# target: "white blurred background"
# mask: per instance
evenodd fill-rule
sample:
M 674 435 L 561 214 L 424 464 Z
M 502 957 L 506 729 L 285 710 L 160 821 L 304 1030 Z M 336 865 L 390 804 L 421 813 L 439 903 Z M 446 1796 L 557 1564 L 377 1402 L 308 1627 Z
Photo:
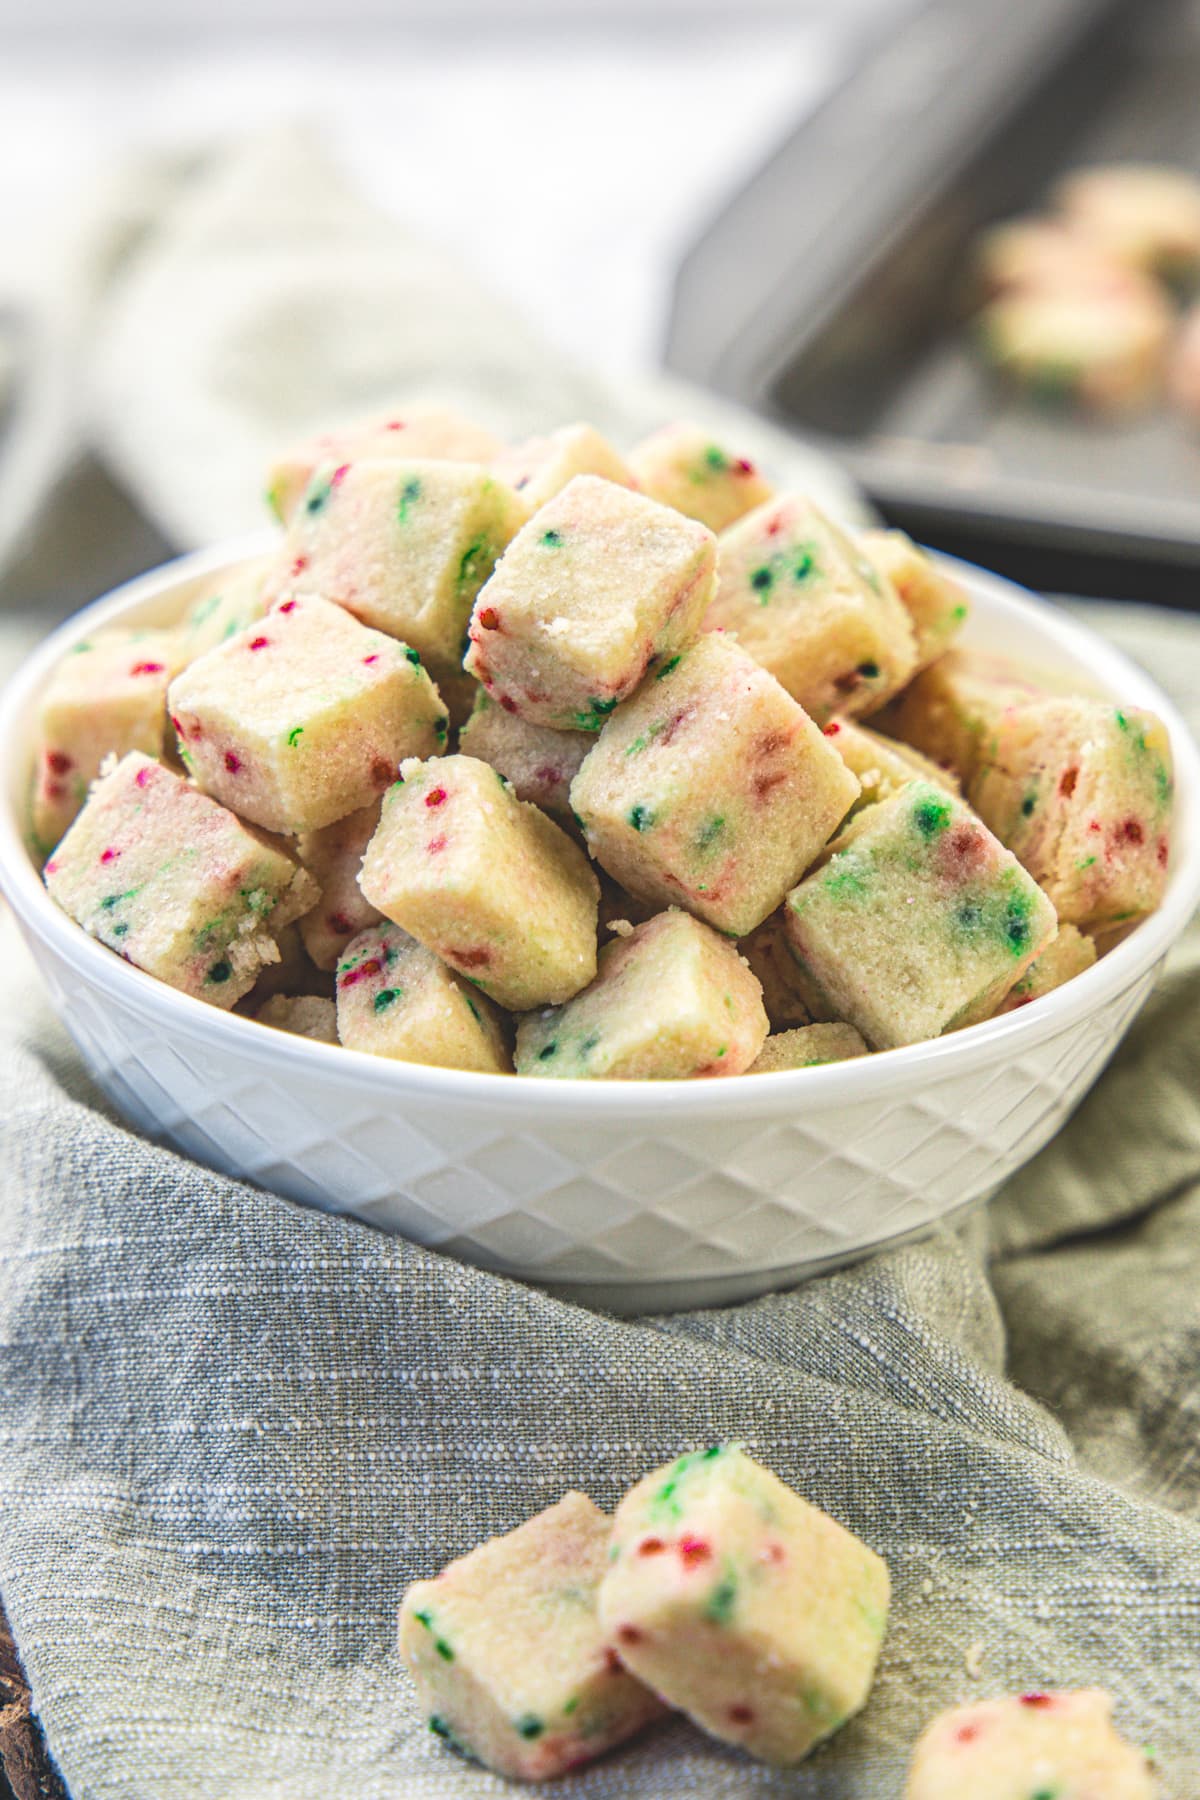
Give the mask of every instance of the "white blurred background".
M 381 0 L 0 0 L 0 262 L 13 276 L 55 219 L 86 200 L 88 186 L 118 157 L 150 146 L 197 145 L 291 117 L 323 123 L 339 156 L 388 210 L 445 246 L 533 320 L 548 341 L 617 374 L 658 362 L 673 267 L 706 218 L 837 77 L 862 37 L 907 0 L 761 0 L 733 8 L 707 0 L 634 0 L 600 6 L 579 0 L 449 0 L 424 6 Z

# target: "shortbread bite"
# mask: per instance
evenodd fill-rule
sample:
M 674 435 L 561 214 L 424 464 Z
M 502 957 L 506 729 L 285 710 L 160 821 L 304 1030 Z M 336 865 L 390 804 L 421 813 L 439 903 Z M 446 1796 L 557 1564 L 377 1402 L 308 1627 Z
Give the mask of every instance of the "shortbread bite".
M 131 752 L 95 784 L 82 811 L 43 871 L 50 896 L 86 931 L 139 968 L 182 991 L 227 1009 L 252 988 L 261 968 L 279 959 L 275 935 L 312 905 L 317 892 L 310 876 L 282 851 L 180 777 L 141 753 Z
M 179 668 L 185 666 L 262 618 L 267 610 L 265 578 L 272 559 L 266 556 L 225 570 L 190 606 L 178 630 L 180 653 Z
M 716 538 L 700 524 L 599 477 L 582 474 L 539 510 L 517 535 L 478 598 L 471 621 L 470 648 L 464 664 L 500 705 L 537 724 L 576 731 L 596 732 L 617 704 L 631 694 L 650 667 L 665 664 L 697 635 L 711 596 L 716 564 Z
M 1161 292 L 1136 290 L 1125 292 L 1076 292 L 1024 291 L 1001 296 L 983 309 L 976 319 L 976 335 L 984 356 L 1002 376 L 1041 400 L 1069 403 L 1104 412 L 1127 412 L 1147 404 L 1160 391 L 1172 325 L 1171 309 Z
M 768 1073 L 812 1067 L 860 1057 L 869 1053 L 866 1043 L 853 1027 L 834 1022 L 819 1023 L 769 1036 L 759 1056 L 748 1073 Z
M 621 1079 L 679 1079 L 740 1074 L 756 1059 L 767 1036 L 768 1024 L 759 984 L 733 945 L 687 913 L 670 909 L 609 942 L 601 951 L 595 982 L 565 1006 L 525 1017 L 518 1026 L 516 1061 L 518 1074 L 568 1078 Z
M 1092 938 L 1080 932 L 1073 924 L 1060 924 L 1058 934 L 1014 986 L 996 1012 L 1000 1014 L 1012 1011 L 1052 991 L 1093 965 L 1097 958 L 1096 946 Z
M 244 818 L 272 831 L 287 834 L 315 831 L 372 802 L 394 779 L 401 758 L 432 753 L 445 743 L 447 724 L 441 698 L 413 650 L 391 638 L 362 626 L 341 608 L 318 598 L 290 600 L 190 666 L 170 685 L 169 704 L 184 761 L 198 785 Z
M 519 801 L 497 771 L 482 761 L 460 754 L 422 763 L 414 760 L 402 764 L 401 779 L 385 797 L 380 826 L 368 846 L 360 877 L 361 890 L 372 905 L 503 1006 L 516 1011 L 566 1001 L 595 976 L 599 883 L 581 849 L 536 807 Z
M 399 1650 L 412 1675 L 431 1731 L 453 1747 L 511 1779 L 542 1780 L 580 1768 L 666 1713 L 662 1703 L 627 1672 L 602 1638 L 594 1598 L 605 1564 L 610 1522 L 583 1494 L 573 1492 L 508 1534 L 492 1539 L 448 1565 L 436 1579 L 414 1583 L 404 1596 L 399 1615 Z
M 340 605 L 363 623 L 413 646 L 436 680 L 461 677 L 466 632 L 476 594 L 527 513 L 510 488 L 483 466 L 447 461 L 360 460 L 349 464 L 321 464 L 294 515 L 285 541 L 266 580 L 271 603 L 316 595 Z
M 764 1005 L 773 1031 L 780 1032 L 813 1023 L 811 984 L 806 981 L 791 952 L 786 927 L 786 905 L 776 910 L 754 931 L 739 942 L 738 949 L 762 987 Z
M 1170 743 L 1165 728 L 1152 713 L 1092 699 L 1050 698 L 1006 710 L 969 788 L 969 797 L 982 818 L 1037 880 L 1063 919 L 1081 926 L 1102 927 L 1144 915 L 1159 905 L 1166 882 L 1173 789 Z
M 861 534 L 858 542 L 872 564 L 888 579 L 909 616 L 916 644 L 916 668 L 926 667 L 947 649 L 969 614 L 966 591 L 901 530 L 873 530 Z
M 294 444 L 273 463 L 268 473 L 267 504 L 283 525 L 288 525 L 319 467 L 326 464 L 339 465 L 362 460 L 446 460 L 487 464 L 505 448 L 494 434 L 448 410 L 418 407 L 357 420 Z
M 735 633 L 743 648 L 772 673 L 813 718 L 822 723 L 834 713 L 859 714 L 875 710 L 906 683 L 917 665 L 916 645 L 909 616 L 888 581 L 847 534 L 804 497 L 783 496 L 755 509 L 721 536 L 719 589 L 705 621 L 706 629 L 723 628 Z
M 645 901 L 680 905 L 731 936 L 752 931 L 778 906 L 842 821 L 858 796 L 859 784 L 821 732 L 777 681 L 724 633 L 709 633 L 659 667 L 636 694 L 610 716 L 571 786 L 571 801 L 592 854 L 628 891 Z
M 695 423 L 683 421 L 664 427 L 638 444 L 630 454 L 629 464 L 643 492 L 720 533 L 756 507 L 773 498 L 773 488 L 749 459 L 732 451 Z
M 337 1034 L 342 1045 L 377 1056 L 462 1070 L 501 1073 L 512 1071 L 501 1015 L 493 1004 L 409 935 L 387 922 L 369 928 L 351 940 L 339 962 L 337 976 Z
M 601 1625 L 627 1668 L 708 1732 L 772 1764 L 794 1764 L 859 1710 L 866 1701 L 886 1627 L 890 1590 L 887 1566 L 866 1545 L 732 1445 L 689 1453 L 644 1478 L 625 1497 L 614 1515 L 610 1560 L 598 1596 Z
M 1099 249 L 1132 268 L 1142 270 L 1171 282 L 1190 282 L 1200 270 L 1200 182 L 1193 173 L 1174 167 L 1135 163 L 1080 169 L 1062 179 L 1053 195 L 1069 228 Z
M 321 996 L 276 994 L 269 999 L 254 1014 L 258 1022 L 289 1033 L 329 1044 L 336 1044 L 338 1040 L 336 1007 L 334 1002 Z
M 482 687 L 477 689 L 471 714 L 458 735 L 460 751 L 490 764 L 508 780 L 518 798 L 535 804 L 564 821 L 571 822 L 570 786 L 594 740 L 579 732 L 564 732 L 537 725 L 499 706 Z
M 846 719 L 833 719 L 824 726 L 824 734 L 859 781 L 861 790 L 856 806 L 860 808 L 890 797 L 916 778 L 930 781 L 952 793 L 960 792 L 957 778 L 947 770 L 907 745 Z
M 953 649 L 929 668 L 922 671 L 874 723 L 892 739 L 898 739 L 941 766 L 951 769 L 964 785 L 969 783 L 979 766 L 994 756 L 998 726 L 1007 709 L 1046 697 L 1046 688 L 1017 666 L 1004 659 L 981 652 Z
M 334 970 L 349 941 L 382 917 L 366 899 L 357 883 L 364 853 L 380 822 L 381 801 L 376 801 L 321 829 L 298 836 L 297 853 L 321 890 L 319 903 L 297 925 L 309 956 L 320 970 Z
M 39 711 L 30 810 L 31 837 L 38 854 L 44 857 L 55 847 L 80 810 L 105 758 L 136 750 L 157 759 L 162 756 L 168 736 L 167 687 L 181 659 L 178 637 L 171 631 L 106 629 L 74 647 L 60 660 L 44 692 Z
M 976 254 L 976 280 L 985 298 L 1015 291 L 1038 291 L 1059 293 L 1127 291 L 1142 278 L 1108 252 L 1061 220 L 1045 217 L 1017 217 L 1003 222 L 981 235 Z
M 501 452 L 491 463 L 494 470 L 517 494 L 532 513 L 556 496 L 576 475 L 589 474 L 632 488 L 637 485 L 629 467 L 611 444 L 589 424 L 577 423 L 554 431 L 543 437 L 536 437 Z
M 1144 1754 L 1120 1737 L 1111 1722 L 1112 1698 L 1100 1689 L 1069 1692 L 1035 1692 L 966 1704 L 939 1714 L 921 1736 L 914 1749 L 903 1800 L 1011 1800 L 1154 1800 L 1159 1791 Z
M 836 1017 L 854 1025 L 876 1050 L 930 1039 L 949 1029 L 987 1017 L 1054 936 L 1058 924 L 1051 903 L 1017 861 L 963 803 L 931 784 L 917 783 L 858 815 L 832 847 L 827 861 L 787 897 L 787 921 L 792 950 Z

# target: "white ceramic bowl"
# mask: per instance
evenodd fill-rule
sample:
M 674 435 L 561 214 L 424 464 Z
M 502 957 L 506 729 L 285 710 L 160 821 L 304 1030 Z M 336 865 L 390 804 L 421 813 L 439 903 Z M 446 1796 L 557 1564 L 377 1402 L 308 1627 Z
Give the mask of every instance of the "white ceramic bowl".
M 99 1084 L 134 1127 L 216 1168 L 310 1206 L 346 1213 L 473 1262 L 624 1313 L 730 1302 L 772 1289 L 928 1227 L 985 1196 L 1050 1139 L 1111 1055 L 1200 899 L 1200 756 L 1175 708 L 1140 669 L 1061 612 L 989 574 L 955 565 L 974 602 L 967 641 L 1065 672 L 1118 700 L 1155 709 L 1170 728 L 1177 773 L 1177 824 L 1165 904 L 1086 974 L 1017 1012 L 936 1041 L 834 1066 L 704 1083 L 594 1083 L 497 1077 L 391 1062 L 281 1034 L 184 996 L 121 961 L 83 933 L 50 902 L 22 845 L 21 822 L 38 694 L 55 662 L 72 643 L 105 624 L 171 622 L 200 580 L 265 547 L 258 540 L 183 559 L 132 583 L 75 616 L 36 652 L 0 698 L 0 879 L 60 1014 Z

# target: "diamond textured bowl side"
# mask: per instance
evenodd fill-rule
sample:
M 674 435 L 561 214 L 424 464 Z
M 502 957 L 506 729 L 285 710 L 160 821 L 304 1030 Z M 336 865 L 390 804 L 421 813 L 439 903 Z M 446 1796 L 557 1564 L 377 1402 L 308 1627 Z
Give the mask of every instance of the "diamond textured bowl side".
M 621 1312 L 733 1302 L 921 1231 L 987 1195 L 1054 1134 L 1115 1049 L 1200 897 L 1200 759 L 1183 723 L 1149 678 L 1068 617 L 983 572 L 957 567 L 975 602 L 970 638 L 986 649 L 1023 644 L 1030 659 L 1161 714 L 1171 731 L 1180 794 L 1175 849 L 1165 905 L 1084 975 L 1039 1002 L 937 1041 L 821 1069 L 703 1083 L 578 1083 L 475 1075 L 389 1062 L 276 1033 L 178 994 L 110 955 L 52 906 L 20 842 L 36 698 L 58 654 L 101 623 L 171 619 L 199 579 L 263 547 L 256 541 L 174 563 L 85 610 L 36 653 L 0 700 L 0 762 L 9 785 L 0 814 L 0 877 L 56 1007 L 99 1084 L 133 1126 L 206 1164 L 307 1205 L 349 1214 L 467 1260 Z

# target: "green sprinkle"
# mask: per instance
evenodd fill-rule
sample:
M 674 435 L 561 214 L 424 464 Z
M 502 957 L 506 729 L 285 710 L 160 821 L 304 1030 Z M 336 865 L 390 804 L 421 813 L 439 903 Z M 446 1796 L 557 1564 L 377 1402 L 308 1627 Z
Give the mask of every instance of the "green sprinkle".
M 464 998 L 469 1009 L 474 1017 L 478 1022 L 482 1023 L 482 1017 L 478 1008 L 470 995 L 464 993 Z
M 1086 858 L 1077 861 L 1076 866 L 1077 870 L 1084 870 L 1094 865 L 1097 859 L 1095 855 L 1091 855 Z
M 737 1587 L 735 1580 L 727 1575 L 712 1590 L 705 1605 L 703 1615 L 708 1620 L 717 1625 L 727 1624 L 732 1615 L 736 1599 Z
M 969 610 L 966 604 L 960 603 L 955 605 L 952 612 L 952 616 L 955 621 L 960 623 L 966 619 Z
M 217 984 L 222 984 L 230 979 L 233 973 L 232 965 L 228 960 L 222 959 L 212 965 L 206 976 L 206 983 Z
M 432 1630 L 433 1626 L 433 1620 L 431 1611 L 414 1611 L 414 1617 L 417 1621 L 428 1629 Z
M 443 1638 L 436 1638 L 435 1643 L 435 1650 L 439 1657 L 448 1662 L 453 1662 L 455 1658 L 455 1653 L 449 1644 Z
M 697 846 L 702 850 L 709 849 L 725 827 L 725 820 L 723 816 L 714 816 L 706 821 L 699 829 L 696 835 Z
M 436 1735 L 449 1743 L 453 1741 L 453 1734 L 444 1720 L 439 1715 L 432 1715 L 429 1720 L 429 1728 Z
M 300 737 L 303 735 L 304 727 L 300 726 L 296 726 L 289 731 L 287 735 L 287 743 L 289 747 L 295 747 Z
M 845 855 L 839 855 L 832 859 L 822 879 L 822 887 L 832 895 L 860 897 L 868 892 L 868 883 L 865 870 L 859 862 Z
M 111 929 L 111 935 L 115 937 L 122 937 L 127 934 L 129 930 L 129 926 L 128 922 L 122 921 L 114 925 Z
M 796 554 L 791 571 L 793 580 L 799 583 L 804 582 L 813 573 L 815 566 L 815 560 L 811 550 L 802 547 Z
M 101 910 L 110 911 L 122 902 L 136 896 L 138 889 L 134 889 L 109 895 L 100 901 Z
M 516 1722 L 516 1730 L 523 1739 L 529 1740 L 536 1739 L 545 1729 L 543 1721 L 533 1714 L 526 1714 Z
M 703 462 L 705 470 L 723 473 L 728 469 L 729 464 L 728 459 L 724 452 L 716 445 L 711 445 L 704 452 Z
M 1043 1787 L 1034 1791 L 1029 1800 L 1059 1800 L 1060 1789 L 1054 1787 Z
M 572 1696 L 564 1705 L 562 1709 L 564 1716 L 569 1716 L 577 1710 L 579 1703 L 579 1696 Z
M 876 662 L 868 660 L 857 665 L 856 673 L 865 680 L 872 681 L 879 679 L 880 669 Z
M 551 548 L 561 547 L 563 540 L 562 535 L 558 530 L 551 529 L 543 532 L 540 542 L 543 546 Z
M 419 652 L 413 648 L 407 645 L 400 645 L 406 658 L 413 666 L 420 667 L 421 661 Z
M 652 810 L 640 804 L 635 804 L 628 813 L 628 822 L 634 830 L 640 833 L 651 827 L 654 822 L 654 816 Z
M 662 680 L 676 669 L 683 659 L 682 653 L 678 653 L 666 661 L 656 672 L 655 679 Z
M 330 498 L 333 485 L 331 479 L 317 480 L 310 488 L 304 500 L 304 511 L 311 516 L 317 514 L 323 510 Z
M 969 936 L 977 932 L 982 922 L 982 909 L 975 903 L 966 903 L 959 907 L 956 916 L 959 925 Z
M 1021 806 L 1021 812 L 1023 816 L 1027 818 L 1031 816 L 1036 809 L 1037 802 L 1034 794 L 1028 794 L 1023 800 Z
M 475 540 L 470 544 L 460 560 L 457 578 L 457 583 L 461 588 L 475 580 L 480 564 L 486 563 L 490 557 L 490 546 L 486 537 Z
M 447 715 L 441 715 L 433 721 L 433 727 L 438 743 L 444 743 L 447 738 L 449 721 Z
M 727 1046 L 722 1045 L 716 1050 L 715 1055 L 716 1059 L 720 1059 L 726 1056 L 727 1052 Z
M 951 815 L 951 810 L 949 804 L 931 797 L 927 797 L 919 800 L 913 809 L 912 816 L 914 823 L 923 837 L 931 839 L 940 833 L 948 825 Z
M 1116 722 L 1120 730 L 1128 732 L 1129 724 L 1127 717 L 1123 712 L 1118 710 L 1114 714 Z
M 373 1008 L 376 1014 L 382 1013 L 392 1006 L 402 995 L 403 990 L 398 988 L 386 988 L 379 991 L 376 995 L 373 1002 Z
M 407 523 L 413 507 L 420 497 L 421 493 L 421 485 L 418 478 L 413 477 L 408 479 L 402 488 L 397 510 L 397 517 L 400 524 Z
M 625 753 L 627 757 L 639 753 L 647 747 L 650 738 L 645 734 L 641 734 L 627 746 Z
M 559 1046 L 557 1040 L 550 1040 L 538 1053 L 538 1060 L 544 1061 L 548 1060 L 557 1053 Z
M 580 1042 L 579 1052 L 581 1056 L 587 1056 L 598 1046 L 600 1039 L 600 1033 L 591 1033 Z
M 613 712 L 617 703 L 615 698 L 601 699 L 593 696 L 589 698 L 587 710 L 577 712 L 575 718 L 578 728 L 584 730 L 599 730 L 607 716 Z
M 764 565 L 752 572 L 751 579 L 751 587 L 757 592 L 765 596 L 774 585 L 775 575 L 770 566 Z

